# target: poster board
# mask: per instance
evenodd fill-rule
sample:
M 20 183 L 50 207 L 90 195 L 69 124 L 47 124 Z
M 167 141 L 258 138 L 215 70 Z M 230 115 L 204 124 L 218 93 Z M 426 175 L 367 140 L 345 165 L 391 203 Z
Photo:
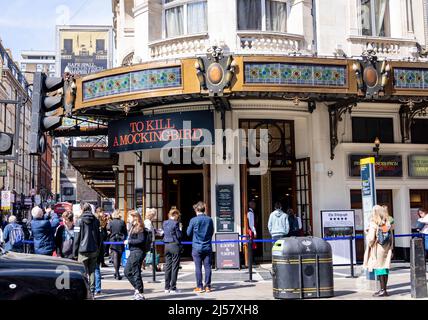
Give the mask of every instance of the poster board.
M 1 209 L 4 210 L 10 210 L 11 208 L 11 191 L 2 191 L 1 194 Z
M 216 204 L 217 212 L 216 216 L 217 228 L 217 232 L 233 232 L 234 230 L 234 185 L 216 185 Z
M 238 242 L 231 243 L 216 243 L 216 269 L 240 269 L 240 248 Z M 222 240 L 235 240 L 235 241 L 239 240 L 239 233 L 215 233 L 215 241 Z
M 350 236 L 355 236 L 355 214 L 354 210 L 321 210 L 321 228 L 322 237 L 332 238 Z M 350 239 L 345 239 L 343 240 L 326 240 L 332 246 L 333 265 L 350 265 Z M 355 239 L 353 239 L 353 260 L 355 265 L 356 259 Z

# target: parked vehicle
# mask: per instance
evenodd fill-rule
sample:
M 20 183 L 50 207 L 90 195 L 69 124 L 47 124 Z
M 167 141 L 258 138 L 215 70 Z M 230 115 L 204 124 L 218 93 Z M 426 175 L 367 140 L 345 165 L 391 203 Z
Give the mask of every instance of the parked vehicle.
M 0 300 L 37 300 L 41 299 L 60 300 L 81 300 L 92 299 L 88 281 L 84 274 L 84 269 L 83 265 L 72 260 L 39 255 L 7 252 L 0 248 Z

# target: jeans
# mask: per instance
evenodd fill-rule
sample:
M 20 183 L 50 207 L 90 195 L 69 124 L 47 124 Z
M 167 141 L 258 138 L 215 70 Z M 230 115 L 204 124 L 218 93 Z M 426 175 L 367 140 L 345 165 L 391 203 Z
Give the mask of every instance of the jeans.
M 179 269 L 180 261 L 180 246 L 175 243 L 169 243 L 171 244 L 166 243 L 165 246 L 165 290 L 176 290 L 176 286 Z
M 93 294 L 95 291 L 95 272 L 98 262 L 97 263 L 98 257 L 98 252 L 93 252 L 89 253 L 79 253 L 78 257 L 78 261 L 84 264 L 85 270 L 86 273 L 89 278 L 90 289 Z
M 141 293 L 145 292 L 144 291 L 143 283 L 141 275 L 141 269 L 145 254 L 142 250 L 137 249 L 135 250 L 131 250 L 125 268 L 124 273 L 127 278 L 133 287 Z
M 209 288 L 211 287 L 211 276 L 212 256 L 212 252 L 199 252 L 195 250 L 192 250 L 192 256 L 195 264 L 196 282 L 198 288 L 202 288 L 203 290 L 202 275 L 202 265 L 204 265 L 205 273 L 205 286 Z
M 101 276 L 100 265 L 101 264 L 97 263 L 95 271 L 95 292 L 101 292 Z

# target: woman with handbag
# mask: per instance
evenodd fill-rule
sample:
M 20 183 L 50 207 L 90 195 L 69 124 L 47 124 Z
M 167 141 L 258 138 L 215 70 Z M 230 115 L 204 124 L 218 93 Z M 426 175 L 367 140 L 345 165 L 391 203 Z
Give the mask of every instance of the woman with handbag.
M 112 221 L 109 222 L 107 229 L 110 235 L 109 240 L 111 242 L 124 242 L 128 234 L 125 222 L 121 218 L 120 212 L 117 210 L 115 210 L 112 215 Z M 114 278 L 121 281 L 122 278 L 119 271 L 121 262 L 121 258 L 124 250 L 124 244 L 114 244 L 110 246 L 112 258 L 115 271 Z
M 181 242 L 182 236 L 182 232 L 179 225 L 179 220 L 181 215 L 179 210 L 175 208 L 171 208 L 168 215 L 169 219 L 164 221 L 163 224 L 164 237 L 163 241 L 165 244 L 165 293 L 169 293 L 174 294 L 178 292 L 176 286 L 180 263 L 180 256 L 182 248 Z
M 369 227 L 366 231 L 366 236 L 367 246 L 365 251 L 363 268 L 367 269 L 370 272 L 374 271 L 380 282 L 380 290 L 372 295 L 376 297 L 383 297 L 388 296 L 387 287 L 388 278 L 392 255 L 393 242 L 392 240 L 391 221 L 385 208 L 376 204 L 372 211 L 372 215 Z
M 131 227 L 128 238 L 124 244 L 129 246 L 130 253 L 125 268 L 125 275 L 134 288 L 135 289 L 134 300 L 145 300 L 143 283 L 141 275 L 141 269 L 148 243 L 148 232 L 145 228 L 141 215 L 137 211 L 133 210 L 129 212 L 132 219 Z

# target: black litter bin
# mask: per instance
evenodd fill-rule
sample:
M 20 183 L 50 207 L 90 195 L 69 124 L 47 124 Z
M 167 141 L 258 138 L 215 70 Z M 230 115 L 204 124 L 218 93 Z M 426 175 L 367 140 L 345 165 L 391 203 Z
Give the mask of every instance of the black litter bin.
M 334 295 L 333 280 L 332 252 L 330 244 L 322 239 L 313 237 L 292 237 L 277 240 L 273 246 L 272 253 L 273 287 L 273 297 L 279 299 L 294 299 L 331 297 Z

